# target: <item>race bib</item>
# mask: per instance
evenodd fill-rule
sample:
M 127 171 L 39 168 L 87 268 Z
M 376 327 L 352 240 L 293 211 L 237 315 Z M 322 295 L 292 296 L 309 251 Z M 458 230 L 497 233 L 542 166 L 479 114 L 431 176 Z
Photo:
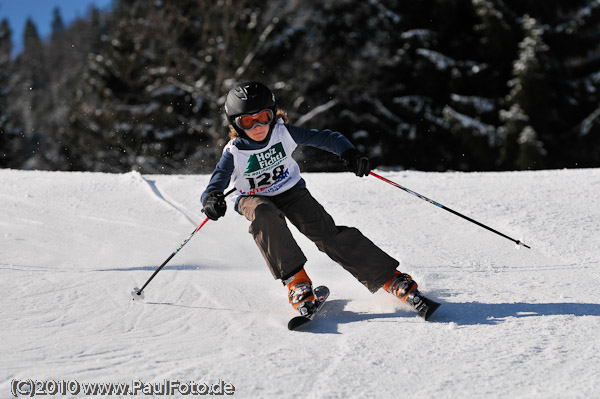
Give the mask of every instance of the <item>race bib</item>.
M 298 165 L 292 157 L 292 153 L 297 146 L 282 122 L 278 123 L 274 128 L 268 145 L 258 150 L 240 150 L 232 145 L 228 145 L 234 160 L 235 167 L 233 177 L 234 183 L 239 195 L 264 195 L 269 196 L 276 195 L 287 190 L 295 185 L 301 179 Z

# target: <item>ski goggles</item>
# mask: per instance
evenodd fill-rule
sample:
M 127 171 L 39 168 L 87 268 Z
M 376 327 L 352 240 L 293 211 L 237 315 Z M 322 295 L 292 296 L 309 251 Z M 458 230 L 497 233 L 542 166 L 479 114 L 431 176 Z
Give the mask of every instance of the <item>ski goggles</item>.
M 244 130 L 251 130 L 257 126 L 267 126 L 272 122 L 273 118 L 273 111 L 270 109 L 265 109 L 253 114 L 247 114 L 239 116 L 235 118 L 235 124 L 240 128 Z

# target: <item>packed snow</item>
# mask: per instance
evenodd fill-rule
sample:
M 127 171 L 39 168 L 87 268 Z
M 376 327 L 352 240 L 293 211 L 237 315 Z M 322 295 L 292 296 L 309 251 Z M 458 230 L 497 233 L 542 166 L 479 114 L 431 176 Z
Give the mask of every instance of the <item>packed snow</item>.
M 371 293 L 293 229 L 309 260 L 306 269 L 315 284 L 328 286 L 332 293 L 321 314 L 301 331 L 287 331 L 286 324 L 294 314 L 281 283 L 273 279 L 249 233 L 247 221 L 230 208 L 224 218 L 206 223 L 146 288 L 144 301 L 132 301 L 131 290 L 144 284 L 154 271 L 204 220 L 199 200 L 209 175 L 161 175 L 78 173 L 0 170 L 0 274 L 0 397 L 9 398 L 17 380 L 135 383 L 193 381 L 199 384 L 230 384 L 228 392 L 239 398 L 546 398 L 593 398 L 600 394 L 600 207 L 600 169 L 501 173 L 440 173 L 377 171 L 381 175 L 532 246 L 515 250 L 515 244 L 373 177 L 358 178 L 351 174 L 304 174 L 309 189 L 340 225 L 353 225 L 401 262 L 400 269 L 414 276 L 424 294 L 443 303 L 428 323 L 385 292 Z

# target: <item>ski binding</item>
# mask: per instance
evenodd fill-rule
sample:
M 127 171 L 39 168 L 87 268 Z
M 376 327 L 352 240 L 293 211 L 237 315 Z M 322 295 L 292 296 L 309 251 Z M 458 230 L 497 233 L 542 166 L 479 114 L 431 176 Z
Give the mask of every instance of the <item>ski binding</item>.
M 309 312 L 303 315 L 297 316 L 291 319 L 288 323 L 288 330 L 294 330 L 307 323 L 313 320 L 322 307 L 329 295 L 330 291 L 326 286 L 319 286 L 314 289 L 314 293 L 315 297 L 314 305 Z
M 437 309 L 441 304 L 423 296 L 418 290 L 414 290 L 414 291 L 410 293 L 406 299 L 406 303 L 416 310 L 420 317 L 427 321 L 430 317 Z

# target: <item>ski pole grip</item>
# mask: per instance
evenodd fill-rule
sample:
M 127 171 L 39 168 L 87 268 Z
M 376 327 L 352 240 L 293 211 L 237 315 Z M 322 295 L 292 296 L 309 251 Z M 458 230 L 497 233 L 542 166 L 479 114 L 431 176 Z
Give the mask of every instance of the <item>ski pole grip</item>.
M 226 197 L 235 191 L 236 191 L 236 188 L 234 187 L 228 191 L 224 194 L 224 197 Z M 204 213 L 204 209 L 202 209 L 201 212 Z

